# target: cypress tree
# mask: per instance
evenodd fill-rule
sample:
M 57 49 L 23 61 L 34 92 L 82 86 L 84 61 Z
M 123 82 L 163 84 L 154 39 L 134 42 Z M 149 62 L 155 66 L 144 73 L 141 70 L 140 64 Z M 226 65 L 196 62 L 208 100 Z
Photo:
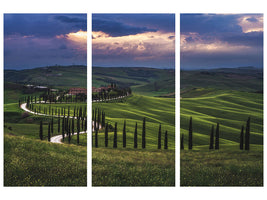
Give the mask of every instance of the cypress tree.
M 104 117 L 103 113 L 104 113 L 102 110 L 101 115 L 101 126 L 104 127 L 104 123 L 103 125 L 104 120 L 103 117 Z
M 246 128 L 245 139 L 245 150 L 249 150 L 250 146 L 249 148 L 250 142 L 249 143 L 250 135 L 250 117 L 249 117 L 246 124 Z
M 94 131 L 96 128 L 96 122 L 97 110 L 95 108 L 95 112 L 94 123 Z
M 164 145 L 164 149 L 168 149 L 168 134 L 166 130 L 165 132 L 165 136 Z
M 81 121 L 82 121 L 81 128 L 83 131 L 84 125 L 84 118 L 82 116 Z
M 180 149 L 183 150 L 184 150 L 184 135 L 183 133 L 181 138 L 180 145 Z
M 108 147 L 108 122 L 105 127 L 105 147 Z
M 100 111 L 98 109 L 98 115 L 97 124 L 97 128 L 99 131 L 100 123 Z
M 145 134 L 146 136 L 145 125 L 145 117 L 143 120 L 142 136 L 142 147 L 143 149 L 146 147 Z
M 123 146 L 125 149 L 126 145 L 126 120 L 124 120 L 123 133 Z
M 74 123 L 74 118 L 72 118 L 72 124 L 71 128 L 72 132 L 72 135 L 74 135 L 74 125 L 75 121 Z
M 77 144 L 79 144 L 79 140 L 80 126 L 80 122 L 78 118 L 77 123 Z
M 213 148 L 214 140 L 214 125 L 212 125 L 212 127 L 210 137 L 210 142 L 209 149 L 213 149 L 214 147 Z
M 117 121 L 115 124 L 114 133 L 114 137 L 113 148 L 117 148 Z
M 52 116 L 51 125 L 51 134 L 53 135 L 54 128 L 53 127 L 53 123 L 54 125 L 53 121 L 53 117 Z
M 105 126 L 105 111 L 103 114 L 103 121 L 104 119 L 103 123 Z
M 137 122 L 136 122 L 134 136 L 134 148 L 137 148 L 138 144 L 137 146 Z
M 64 142 L 65 135 L 64 130 L 65 132 L 65 117 L 63 117 L 62 122 L 62 136 Z
M 95 129 L 95 147 L 98 148 L 98 131 L 99 130 Z
M 50 130 L 51 126 L 50 128 L 50 123 L 48 123 L 48 140 L 50 143 Z
M 242 126 L 240 136 L 240 150 L 243 150 L 244 136 L 244 126 Z
M 215 149 L 219 149 L 219 123 L 217 123 L 216 131 L 215 142 Z
M 58 118 L 58 133 L 60 133 L 60 118 Z
M 43 130 L 42 121 L 40 121 L 40 127 L 39 134 L 40 140 L 43 140 Z
M 161 149 L 161 123 L 159 126 L 158 139 L 158 149 Z
M 189 130 L 189 140 L 187 141 L 189 141 L 188 145 L 188 149 L 192 149 L 193 143 L 193 142 L 192 138 L 193 140 L 192 135 L 192 117 L 190 117 Z
M 68 141 L 70 145 L 71 137 L 71 122 L 68 118 Z

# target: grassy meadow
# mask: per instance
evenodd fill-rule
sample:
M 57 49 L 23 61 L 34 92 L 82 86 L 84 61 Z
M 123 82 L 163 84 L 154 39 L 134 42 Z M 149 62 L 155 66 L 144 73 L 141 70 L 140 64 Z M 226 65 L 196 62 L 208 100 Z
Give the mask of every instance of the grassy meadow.
M 30 138 L 26 136 L 17 136 L 9 133 L 9 131 L 5 131 L 4 142 L 4 186 L 87 186 L 87 151 L 85 147 L 74 145 L 67 145 L 55 144 Z
M 184 145 L 185 149 L 181 150 L 180 157 L 181 162 L 180 170 L 181 178 L 180 180 L 181 186 L 263 186 L 263 104 L 262 81 L 262 72 L 254 68 L 239 68 L 235 69 L 223 69 L 191 71 L 185 71 L 181 73 L 180 123 L 180 136 L 184 135 Z M 248 117 L 250 117 L 250 150 L 248 151 L 239 149 L 241 126 L 245 128 Z M 220 150 L 209 150 L 210 135 L 213 124 L 215 132 L 217 122 L 220 124 Z M 193 149 L 188 151 L 188 130 L 190 117 L 192 117 L 193 137 Z
M 161 123 L 162 137 L 162 144 L 163 146 L 164 135 L 165 131 L 168 131 L 168 145 L 170 149 L 174 150 L 175 148 L 175 99 L 171 98 L 163 98 L 151 97 L 139 95 L 134 95 L 130 97 L 123 103 L 93 103 L 93 109 L 98 108 L 106 113 L 106 123 L 110 124 L 114 127 L 115 122 L 117 122 L 118 136 L 118 146 L 122 148 L 122 134 L 123 130 L 124 120 L 126 120 L 127 148 L 133 148 L 134 144 L 133 145 L 135 126 L 137 121 L 138 143 L 138 148 L 142 148 L 141 145 L 142 144 L 141 139 L 143 120 L 144 116 L 146 119 L 146 149 L 157 149 L 158 135 L 159 126 Z M 104 130 L 101 130 L 99 134 L 99 146 L 104 148 Z M 113 136 L 114 132 L 109 132 L 109 143 L 112 148 L 113 142 Z
M 222 91 L 219 93 L 210 94 L 207 96 L 203 96 L 191 98 L 183 98 L 180 100 L 181 106 L 180 112 L 181 128 L 181 134 L 184 134 L 186 144 L 188 133 L 189 120 L 192 115 L 193 122 L 193 146 L 205 145 L 209 145 L 209 138 L 212 124 L 216 129 L 216 123 L 220 123 L 220 144 L 234 144 L 239 145 L 239 140 L 242 125 L 246 126 L 246 120 L 251 116 L 251 129 L 250 144 L 263 145 L 263 94 L 234 91 Z
M 4 70 L 4 74 L 5 82 L 9 82 L 21 84 L 26 84 L 24 83 L 36 85 L 51 86 L 51 87 L 56 86 L 57 88 L 68 89 L 71 87 L 88 87 L 86 82 L 87 78 L 87 66 L 80 66 L 74 65 L 72 66 L 53 66 L 36 68 L 32 69 L 16 70 Z
M 238 150 L 238 145 L 221 145 L 220 150 L 208 150 L 208 146 L 200 146 L 197 148 L 193 147 L 192 151 L 185 150 L 181 151 L 180 158 L 180 185 L 183 186 L 263 186 L 263 147 L 260 145 L 251 145 L 250 151 L 245 151 Z
M 157 69 L 153 68 L 131 67 L 93 67 L 92 74 L 92 86 L 97 87 L 103 86 L 107 85 L 111 83 L 115 83 L 124 87 L 131 87 L 132 91 L 136 94 L 148 96 L 159 96 L 174 97 L 175 87 L 175 73 L 174 69 Z
M 87 186 L 87 138 L 81 135 L 80 138 L 80 145 L 77 145 L 75 141 L 75 136 L 73 136 L 72 144 L 55 144 L 47 141 L 48 128 L 48 124 L 51 120 L 51 117 L 28 114 L 20 108 L 19 109 L 18 98 L 29 95 L 38 96 L 39 93 L 26 94 L 21 90 L 18 89 L 19 85 L 15 85 L 15 87 L 10 87 L 14 84 L 7 84 L 10 86 L 5 88 L 4 105 L 4 186 Z M 39 138 L 40 120 L 43 122 L 43 142 Z M 54 118 L 54 134 L 51 136 L 57 135 L 62 133 L 57 133 L 57 118 Z M 66 106 L 68 105 L 60 104 L 60 106 Z
M 95 149 L 95 134 L 93 133 L 92 141 L 93 145 L 92 154 L 92 182 L 93 186 L 175 186 L 175 98 L 161 98 L 134 94 L 123 101 L 108 103 L 92 103 L 92 109 L 98 108 L 106 113 L 106 123 L 112 124 L 113 128 L 116 121 L 118 124 L 117 132 L 118 149 L 113 149 L 113 141 L 114 131 L 109 132 L 108 148 L 104 147 L 104 129 L 100 130 L 98 137 L 98 143 L 99 147 Z M 144 116 L 146 119 L 146 148 L 142 150 L 142 129 Z M 126 148 L 123 148 L 122 136 L 124 120 L 126 120 L 126 135 L 127 141 Z M 157 150 L 158 138 L 158 132 L 161 123 L 162 141 L 162 150 Z M 138 142 L 138 148 L 134 150 L 134 130 L 137 122 Z M 168 150 L 164 150 L 164 134 L 166 130 L 168 133 Z
M 92 157 L 92 185 L 95 186 L 175 186 L 175 154 L 173 150 L 143 150 L 125 149 L 119 148 L 117 149 L 93 148 Z

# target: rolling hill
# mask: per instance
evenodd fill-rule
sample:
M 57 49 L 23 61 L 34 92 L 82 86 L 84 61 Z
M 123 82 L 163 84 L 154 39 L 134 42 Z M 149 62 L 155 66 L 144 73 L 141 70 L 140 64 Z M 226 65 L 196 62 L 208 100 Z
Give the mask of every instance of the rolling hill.
M 138 94 L 150 96 L 174 96 L 175 88 L 175 69 L 164 69 L 133 67 L 93 67 L 92 72 L 92 83 L 94 87 L 98 87 L 107 85 L 111 83 L 115 83 L 119 86 L 124 87 L 131 87 L 133 92 Z
M 205 70 L 195 70 L 189 71 L 181 70 L 180 76 L 181 80 L 180 79 L 181 96 L 183 97 L 188 92 L 193 89 L 200 88 L 222 90 L 234 90 L 252 92 L 261 92 L 262 94 L 263 88 L 263 70 L 258 68 L 250 67 L 240 67 L 238 68 L 224 68 Z
M 21 84 L 46 85 L 44 86 L 46 86 L 77 87 L 87 87 L 87 67 L 85 66 L 51 66 L 47 67 L 44 67 L 31 69 L 19 70 L 4 70 L 4 78 L 5 82 L 9 82 Z
M 184 149 L 180 153 L 180 169 L 181 177 L 180 182 L 181 186 L 263 186 L 263 70 L 251 67 L 242 67 L 240 68 L 232 68 L 205 70 L 185 71 L 181 71 L 180 124 L 180 130 L 181 136 L 184 135 Z M 239 147 L 241 127 L 245 126 L 249 116 L 251 120 L 250 127 L 250 150 L 240 150 Z M 211 128 L 213 124 L 216 129 L 216 123 L 220 124 L 220 150 L 210 150 L 209 147 Z M 190 117 L 192 117 L 193 131 L 193 149 L 188 151 L 188 130 Z

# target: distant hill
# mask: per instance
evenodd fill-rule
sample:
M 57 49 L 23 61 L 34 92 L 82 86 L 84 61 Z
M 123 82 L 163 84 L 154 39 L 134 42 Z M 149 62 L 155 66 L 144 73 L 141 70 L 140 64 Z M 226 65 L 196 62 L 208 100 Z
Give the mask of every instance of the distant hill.
M 21 70 L 4 70 L 4 78 L 5 82 L 9 82 L 21 84 L 46 85 L 44 86 L 53 86 L 72 87 L 70 86 L 77 87 L 87 87 L 87 68 L 86 66 L 82 66 L 78 65 L 80 66 L 53 66 Z
M 122 87 L 131 87 L 134 92 L 140 94 L 151 96 L 169 96 L 173 97 L 175 90 L 175 69 L 162 69 L 135 67 L 93 67 L 92 72 L 92 76 L 93 80 L 92 84 L 94 87 L 98 87 L 107 85 L 113 82 Z
M 205 70 L 195 70 L 189 71 L 181 70 L 180 74 L 180 78 L 181 95 L 191 90 L 195 90 L 198 88 L 214 89 L 229 90 L 234 90 L 250 92 L 257 92 L 262 93 L 263 89 L 263 69 L 256 68 L 252 67 L 241 67 L 237 68 L 225 68 Z

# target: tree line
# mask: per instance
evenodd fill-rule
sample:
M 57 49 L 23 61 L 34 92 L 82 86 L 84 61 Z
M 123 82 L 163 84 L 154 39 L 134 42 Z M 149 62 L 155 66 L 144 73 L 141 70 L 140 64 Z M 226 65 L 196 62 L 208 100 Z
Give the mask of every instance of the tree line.
M 239 144 L 239 149 L 242 150 L 244 149 L 244 144 L 245 146 L 245 150 L 249 150 L 250 148 L 250 117 L 248 117 L 246 124 L 245 136 L 244 133 L 244 125 L 242 125 L 240 135 Z M 214 149 L 218 150 L 219 148 L 219 142 L 220 134 L 219 127 L 219 123 L 217 123 L 214 137 L 214 125 L 212 125 L 210 134 L 209 149 Z M 193 129 L 192 118 L 191 116 L 189 121 L 188 136 L 188 148 L 190 151 L 193 147 Z M 180 144 L 180 149 L 183 150 L 184 148 L 184 134 L 181 135 Z
M 75 123 L 75 119 L 73 118 L 65 117 L 65 115 L 62 119 L 60 118 L 57 119 L 57 129 L 54 129 L 54 120 L 53 116 L 52 118 L 48 123 L 48 127 L 47 138 L 50 143 L 51 137 L 57 130 L 57 134 L 60 134 L 61 132 L 63 141 L 63 143 L 66 137 L 67 137 L 69 143 L 71 142 L 71 138 L 74 134 L 76 130 L 77 134 L 77 144 L 81 143 L 80 142 L 79 135 L 81 131 L 87 131 L 87 122 L 86 118 L 85 121 L 78 117 Z M 43 140 L 44 136 L 43 129 L 43 123 L 41 119 L 40 123 L 39 136 L 40 140 Z
M 99 146 L 99 141 L 98 137 L 99 131 L 102 127 L 104 130 L 104 139 L 105 147 L 108 147 L 109 139 L 109 131 L 113 131 L 113 148 L 118 148 L 118 133 L 117 135 L 118 129 L 118 124 L 116 121 L 114 127 L 110 124 L 106 123 L 105 116 L 105 112 L 100 110 L 101 109 L 97 108 L 93 110 L 92 120 L 94 133 L 94 145 L 97 149 Z M 143 122 L 141 134 L 142 141 L 141 145 L 144 150 L 146 147 L 146 118 L 143 118 Z M 126 120 L 125 119 L 124 122 L 123 126 L 122 143 L 122 147 L 126 149 L 127 143 Z M 138 134 L 137 123 L 136 121 L 135 130 L 133 134 L 134 142 L 133 148 L 138 148 Z M 162 137 L 161 124 L 159 125 L 158 136 L 158 146 L 157 144 L 158 149 L 162 149 Z M 168 149 L 168 133 L 169 132 L 165 131 L 164 136 L 164 149 Z M 92 144 L 93 142 L 93 134 L 92 136 Z

